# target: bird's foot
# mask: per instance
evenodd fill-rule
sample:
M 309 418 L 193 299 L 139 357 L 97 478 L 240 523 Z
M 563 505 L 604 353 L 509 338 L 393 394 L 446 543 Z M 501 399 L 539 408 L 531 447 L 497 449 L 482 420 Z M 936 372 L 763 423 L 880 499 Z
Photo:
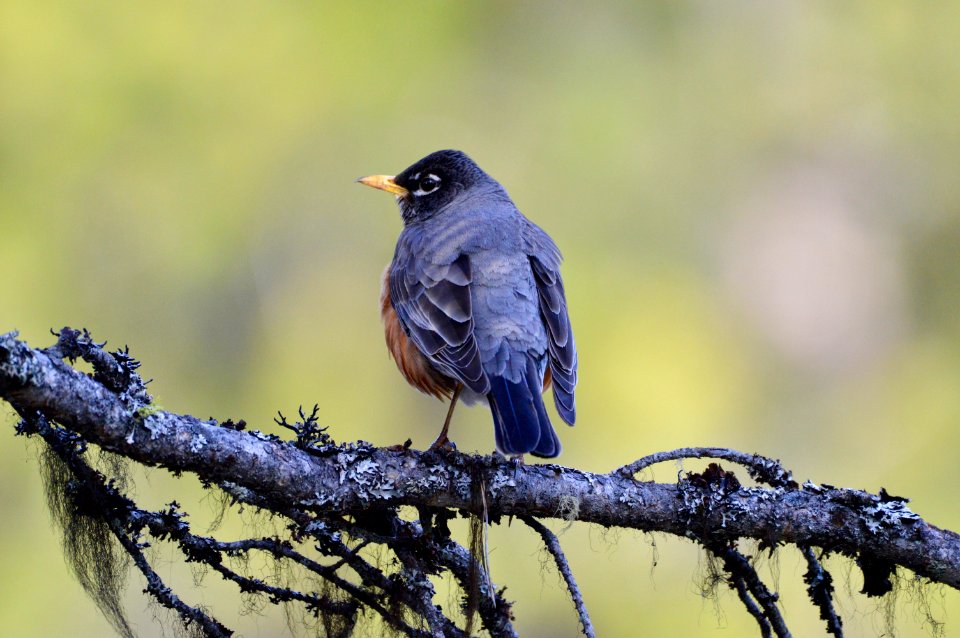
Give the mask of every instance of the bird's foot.
M 523 454 L 516 455 L 512 455 L 508 458 L 510 462 L 513 467 L 514 479 L 515 480 L 519 479 L 520 469 L 525 465 L 524 462 Z
M 456 451 L 456 446 L 444 433 L 428 447 L 427 452 L 433 452 L 438 451 L 449 452 Z

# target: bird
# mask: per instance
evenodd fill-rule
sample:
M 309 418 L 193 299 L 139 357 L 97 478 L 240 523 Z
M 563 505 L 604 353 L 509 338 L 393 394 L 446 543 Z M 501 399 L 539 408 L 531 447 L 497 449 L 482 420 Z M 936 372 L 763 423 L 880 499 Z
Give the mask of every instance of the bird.
M 559 455 L 562 447 L 546 411 L 542 395 L 552 384 L 554 403 L 561 419 L 572 427 L 576 418 L 575 395 L 578 359 L 560 267 L 562 255 L 550 236 L 521 213 L 504 188 L 462 151 L 442 150 L 427 155 L 396 175 L 369 175 L 356 181 L 395 195 L 403 224 L 393 257 L 382 275 L 380 308 L 387 348 L 402 375 L 415 389 L 451 402 L 443 426 L 431 450 L 450 446 L 449 427 L 458 398 L 468 405 L 486 400 L 491 410 L 497 451 L 522 462 L 524 453 L 548 459 Z

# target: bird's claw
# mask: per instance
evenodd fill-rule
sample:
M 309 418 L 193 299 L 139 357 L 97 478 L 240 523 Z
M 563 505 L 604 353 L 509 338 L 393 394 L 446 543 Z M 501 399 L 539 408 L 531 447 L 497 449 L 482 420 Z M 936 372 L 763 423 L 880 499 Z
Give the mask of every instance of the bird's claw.
M 432 443 L 427 450 L 429 452 L 435 452 L 439 451 L 446 452 L 452 452 L 457 450 L 456 445 L 447 436 L 442 436 Z

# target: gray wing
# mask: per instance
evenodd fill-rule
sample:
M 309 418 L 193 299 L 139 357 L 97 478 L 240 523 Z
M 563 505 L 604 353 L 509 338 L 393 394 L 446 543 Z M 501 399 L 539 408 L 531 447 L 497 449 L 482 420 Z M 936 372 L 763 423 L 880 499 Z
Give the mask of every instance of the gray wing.
M 469 255 L 461 254 L 449 264 L 439 265 L 418 258 L 411 251 L 404 254 L 397 252 L 389 277 L 391 300 L 402 327 L 416 346 L 437 369 L 480 394 L 488 394 L 490 387 L 489 380 L 483 370 L 479 351 L 475 337 L 470 288 L 472 277 Z
M 547 329 L 549 362 L 554 387 L 553 392 L 556 407 L 560 416 L 566 423 L 573 425 L 575 421 L 575 400 L 574 393 L 577 382 L 577 353 L 573 334 L 569 319 L 563 283 L 558 268 L 548 266 L 536 256 L 531 256 L 530 260 L 538 293 L 541 316 Z

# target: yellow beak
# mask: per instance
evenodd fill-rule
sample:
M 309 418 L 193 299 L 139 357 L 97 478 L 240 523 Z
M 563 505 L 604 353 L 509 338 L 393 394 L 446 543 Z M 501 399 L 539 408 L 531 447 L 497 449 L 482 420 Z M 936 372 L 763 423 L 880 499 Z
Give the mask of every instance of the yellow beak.
M 404 197 L 408 195 L 409 191 L 405 188 L 399 185 L 394 181 L 395 177 L 386 175 L 370 175 L 372 176 L 363 177 L 356 180 L 358 182 L 374 188 L 382 190 Z

